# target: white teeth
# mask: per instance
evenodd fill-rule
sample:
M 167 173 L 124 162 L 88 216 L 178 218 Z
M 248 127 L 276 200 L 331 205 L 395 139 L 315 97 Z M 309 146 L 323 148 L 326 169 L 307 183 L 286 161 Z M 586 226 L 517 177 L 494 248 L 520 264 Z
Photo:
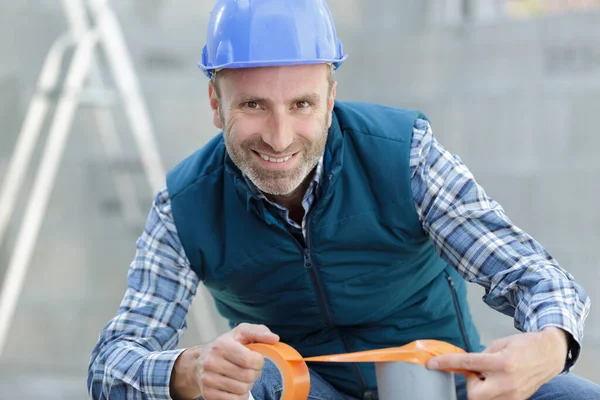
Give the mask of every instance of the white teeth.
M 272 162 L 275 163 L 279 163 L 287 161 L 292 157 L 291 155 L 283 158 L 276 158 L 270 157 L 266 155 L 262 154 L 259 153 L 260 157 L 266 161 Z

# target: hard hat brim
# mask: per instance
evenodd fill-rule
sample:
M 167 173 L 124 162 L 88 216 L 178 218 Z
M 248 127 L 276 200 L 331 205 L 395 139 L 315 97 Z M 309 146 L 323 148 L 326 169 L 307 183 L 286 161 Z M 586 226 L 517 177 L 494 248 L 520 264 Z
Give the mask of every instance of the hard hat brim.
M 241 69 L 250 68 L 267 67 L 284 66 L 303 65 L 326 64 L 328 63 L 333 65 L 335 70 L 347 59 L 348 55 L 344 55 L 341 59 L 326 59 L 304 60 L 269 60 L 259 61 L 237 62 L 227 63 L 214 66 L 210 66 L 204 65 L 201 61 L 197 64 L 207 77 L 212 78 L 213 71 L 224 69 Z

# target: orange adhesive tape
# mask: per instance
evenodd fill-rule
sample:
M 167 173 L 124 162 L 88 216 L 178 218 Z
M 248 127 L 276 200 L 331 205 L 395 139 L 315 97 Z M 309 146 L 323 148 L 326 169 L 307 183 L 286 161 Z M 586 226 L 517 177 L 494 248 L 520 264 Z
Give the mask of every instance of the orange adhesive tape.
M 271 345 L 267 344 L 257 343 L 247 345 L 248 348 L 261 354 L 272 361 L 276 364 L 281 374 L 283 382 L 283 392 L 280 400 L 294 400 L 307 399 L 310 391 L 310 377 L 308 368 L 301 355 L 295 349 L 288 345 L 281 342 Z
M 303 358 L 293 347 L 281 342 L 272 345 L 257 343 L 246 345 L 249 349 L 258 352 L 275 363 L 281 373 L 283 381 L 283 387 L 282 400 L 298 400 L 307 398 L 310 390 L 310 377 L 307 362 L 407 362 L 425 366 L 430 358 L 441 354 L 464 353 L 466 352 L 462 349 L 446 342 L 435 340 L 418 340 L 400 347 L 396 347 L 341 354 L 311 357 Z M 471 371 L 457 370 L 450 370 L 446 372 L 456 372 L 464 374 L 475 374 Z

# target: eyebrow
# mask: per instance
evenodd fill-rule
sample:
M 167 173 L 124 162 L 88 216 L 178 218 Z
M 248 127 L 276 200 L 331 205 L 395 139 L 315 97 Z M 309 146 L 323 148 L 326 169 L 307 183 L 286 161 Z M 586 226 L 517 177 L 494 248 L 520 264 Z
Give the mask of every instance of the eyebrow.
M 242 93 L 236 97 L 235 103 L 243 103 L 251 101 L 261 103 L 268 104 L 273 103 L 268 99 L 263 97 L 250 95 L 251 94 L 246 94 Z M 322 97 L 316 93 L 307 93 L 295 97 L 290 100 L 290 103 L 294 103 L 303 101 L 307 101 L 313 103 L 318 103 Z
M 304 94 L 297 97 L 292 100 L 292 103 L 294 103 L 302 101 L 307 101 L 311 103 L 317 103 L 320 101 L 321 97 L 316 93 L 306 93 L 308 94 Z

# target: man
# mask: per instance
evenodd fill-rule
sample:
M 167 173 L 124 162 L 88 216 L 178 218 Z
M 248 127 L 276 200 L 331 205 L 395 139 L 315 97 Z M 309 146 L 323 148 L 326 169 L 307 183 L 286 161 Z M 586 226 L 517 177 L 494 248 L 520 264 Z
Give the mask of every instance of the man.
M 580 353 L 584 323 L 591 303 L 581 286 L 532 238 L 512 224 L 500 206 L 488 197 L 462 162 L 437 143 L 426 117 L 420 113 L 372 104 L 335 102 L 336 84 L 331 73 L 346 59 L 324 0 L 218 0 L 213 11 L 200 67 L 210 78 L 209 93 L 214 125 L 223 132 L 168 173 L 166 188 L 158 194 L 128 274 L 129 287 L 116 317 L 105 327 L 94 350 L 87 382 L 92 398 L 179 399 L 279 399 L 282 381 L 273 364 L 243 345 L 254 342 L 273 343 L 281 340 L 308 356 L 399 346 L 421 338 L 444 340 L 468 350 L 466 354 L 431 358 L 428 368 L 460 368 L 480 372 L 480 377 L 456 375 L 458 399 L 484 399 L 600 399 L 600 387 L 568 372 Z M 311 364 L 311 398 L 315 399 L 377 399 L 377 389 L 373 364 Z M 232 329 L 211 343 L 175 350 L 185 326 L 185 317 L 200 280 L 208 287 L 221 314 L 231 322 Z M 465 278 L 486 288 L 485 302 L 502 313 L 513 316 L 520 333 L 482 347 L 467 306 Z

